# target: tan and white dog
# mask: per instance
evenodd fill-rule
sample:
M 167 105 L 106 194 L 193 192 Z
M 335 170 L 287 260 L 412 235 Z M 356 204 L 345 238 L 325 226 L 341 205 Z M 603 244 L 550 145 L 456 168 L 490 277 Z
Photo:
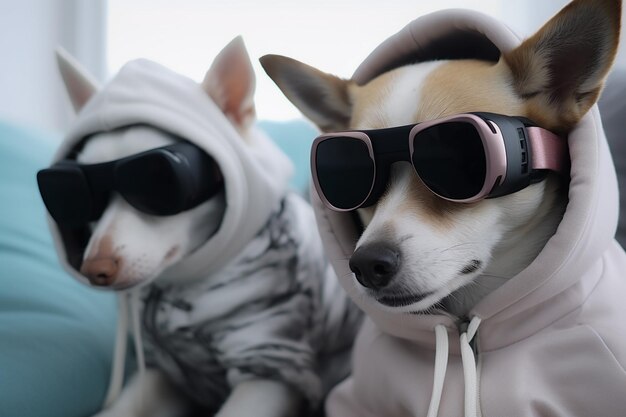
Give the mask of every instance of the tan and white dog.
M 50 221 L 62 264 L 76 278 L 98 288 L 119 290 L 130 294 L 131 317 L 139 362 L 143 363 L 141 339 L 145 337 L 147 372 L 134 378 L 111 405 L 98 417 L 188 416 L 190 406 L 198 407 L 208 415 L 270 417 L 290 416 L 318 408 L 321 397 L 347 372 L 348 361 L 323 371 L 325 360 L 347 356 L 361 315 L 340 292 L 324 255 L 310 206 L 287 188 L 293 165 L 272 141 L 254 127 L 254 72 L 241 38 L 236 38 L 220 52 L 200 85 L 153 62 L 143 60 L 131 61 L 101 90 L 64 52 L 59 55 L 60 70 L 78 117 L 56 157 L 84 169 L 184 141 L 209 154 L 217 164 L 222 188 L 205 202 L 177 214 L 160 216 L 149 214 L 130 204 L 125 195 L 114 188 L 101 215 L 87 229 Z M 121 384 L 124 348 L 118 349 L 108 401 L 115 397 L 115 386 Z M 133 181 L 130 177 L 114 181 Z
M 622 416 L 626 407 L 626 329 L 623 324 L 626 254 L 614 239 L 618 210 L 616 177 L 596 103 L 617 50 L 620 28 L 621 0 L 574 0 L 523 43 L 505 24 L 479 13 L 460 10 L 441 11 L 415 19 L 382 43 L 367 57 L 350 80 L 343 80 L 282 56 L 263 56 L 262 65 L 286 96 L 327 134 L 315 140 L 312 157 L 316 187 L 311 196 L 323 241 L 342 286 L 367 316 L 354 345 L 352 375 L 331 393 L 326 408 L 328 417 L 589 416 Z M 407 132 L 414 124 L 468 112 L 485 112 L 524 117 L 566 138 L 570 169 L 560 177 L 555 174 L 511 194 L 467 203 L 445 201 L 430 191 L 407 160 L 417 164 Z M 370 194 L 378 198 L 375 205 L 362 210 L 357 204 L 333 205 L 320 184 L 320 164 L 330 161 L 323 180 L 332 187 L 332 169 L 345 174 L 344 186 L 333 189 L 339 200 L 353 194 L 369 205 Z M 386 188 L 374 183 L 379 165 L 392 164 Z M 348 146 L 337 151 L 336 144 L 365 143 L 368 152 Z M 363 183 L 376 191 L 364 196 L 357 176 L 367 177 Z M 330 144 L 320 160 L 319 153 L 325 139 Z M 456 147 L 455 161 L 465 160 Z M 442 135 L 429 142 L 433 149 Z M 467 137 L 459 134 L 457 145 Z M 417 158 L 429 159 L 426 151 Z
M 417 123 L 466 112 L 488 112 L 527 117 L 546 129 L 565 134 L 579 121 L 597 100 L 617 51 L 620 23 L 620 1 L 574 1 L 534 35 L 494 63 L 475 59 L 439 60 L 404 66 L 385 72 L 363 85 L 336 77 L 286 57 L 270 55 L 260 58 L 264 69 L 289 99 L 325 133 L 354 129 L 376 129 Z M 365 227 L 351 261 L 364 264 L 364 275 L 374 274 L 381 245 L 396 253 L 401 262 L 392 272 L 390 288 L 362 289 L 362 296 L 376 299 L 383 296 L 403 298 L 418 294 L 430 294 L 419 302 L 391 308 L 395 312 L 430 311 L 437 306 L 457 317 L 463 317 L 478 301 L 528 266 L 555 232 L 567 204 L 567 185 L 555 174 L 514 194 L 469 204 L 459 204 L 439 198 L 423 186 L 409 163 L 396 163 L 385 192 L 374 206 L 359 209 L 358 213 Z

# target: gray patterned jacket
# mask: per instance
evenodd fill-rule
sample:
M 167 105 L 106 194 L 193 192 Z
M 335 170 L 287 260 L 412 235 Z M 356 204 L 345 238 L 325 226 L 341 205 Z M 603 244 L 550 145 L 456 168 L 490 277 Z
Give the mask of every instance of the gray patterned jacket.
M 348 374 L 350 362 L 349 353 L 360 319 L 360 313 L 346 297 L 323 254 L 320 241 L 312 224 L 315 220 L 309 205 L 293 193 L 282 201 L 265 226 L 237 257 L 212 278 L 183 286 L 151 286 L 144 289 L 142 318 L 148 365 L 161 367 L 194 401 L 214 411 L 223 403 L 233 386 L 242 380 L 259 377 L 284 381 L 302 392 L 314 409 L 325 393 Z

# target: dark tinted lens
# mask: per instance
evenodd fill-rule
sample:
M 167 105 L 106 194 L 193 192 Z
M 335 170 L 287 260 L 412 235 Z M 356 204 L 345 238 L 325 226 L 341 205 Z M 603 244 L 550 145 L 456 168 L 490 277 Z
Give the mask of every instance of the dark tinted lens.
M 444 197 L 459 200 L 469 198 L 478 194 L 483 187 L 486 173 L 486 161 L 483 144 L 478 132 L 472 124 L 461 122 L 449 122 L 433 126 L 418 133 L 414 139 L 414 146 L 413 163 L 420 177 L 431 190 Z
M 68 165 L 66 166 L 60 166 L 42 170 L 38 172 L 37 177 L 38 184 L 41 196 L 47 209 L 51 216 L 57 223 L 71 226 L 74 225 L 82 225 L 87 223 L 91 220 L 92 208 L 91 193 L 87 182 L 82 172 L 77 166 Z
M 155 215 L 171 215 L 179 213 L 183 208 L 186 202 L 185 197 L 186 185 L 175 168 L 175 161 L 171 160 L 171 154 L 167 151 L 155 152 L 120 163 L 117 167 L 115 173 L 116 188 L 131 205 L 143 212 Z
M 320 187 L 323 194 L 332 205 L 340 209 L 352 209 L 362 204 L 369 194 L 374 178 L 374 163 L 370 157 L 366 143 L 358 139 L 347 137 L 337 137 L 321 141 L 317 147 L 315 166 Z

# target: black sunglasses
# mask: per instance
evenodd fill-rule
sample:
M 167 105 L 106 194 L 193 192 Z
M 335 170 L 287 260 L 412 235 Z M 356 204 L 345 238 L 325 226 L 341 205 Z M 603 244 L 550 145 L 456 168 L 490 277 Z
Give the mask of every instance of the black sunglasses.
M 223 187 L 223 178 L 218 165 L 212 157 L 197 147 L 187 142 L 180 142 L 175 144 L 151 150 L 113 161 L 95 164 L 81 164 L 73 160 L 62 160 L 47 169 L 38 172 L 37 179 L 40 192 L 45 205 L 52 218 L 58 223 L 70 226 L 79 226 L 100 218 L 110 198 L 112 192 L 117 192 L 131 205 L 144 213 L 160 216 L 170 216 L 195 207 L 217 194 Z
M 447 200 L 464 203 L 511 194 L 545 178 L 547 171 L 565 172 L 569 164 L 567 142 L 553 133 L 538 127 L 525 118 L 488 113 L 465 113 L 421 123 L 382 129 L 339 132 L 321 135 L 312 143 L 311 164 L 314 185 L 322 201 L 331 209 L 337 211 L 349 211 L 374 204 L 380 197 L 386 187 L 391 164 L 398 161 L 410 162 L 419 178 L 433 193 Z

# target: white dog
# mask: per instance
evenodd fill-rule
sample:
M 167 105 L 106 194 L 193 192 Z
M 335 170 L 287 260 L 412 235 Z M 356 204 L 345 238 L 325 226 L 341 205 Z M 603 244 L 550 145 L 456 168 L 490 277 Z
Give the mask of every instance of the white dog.
M 135 377 L 117 400 L 98 416 L 179 416 L 198 406 L 206 415 L 272 417 L 299 415 L 317 409 L 325 393 L 345 375 L 349 367 L 349 350 L 360 315 L 342 294 L 325 259 L 309 205 L 286 189 L 292 166 L 284 154 L 254 127 L 254 74 L 241 38 L 236 38 L 218 55 L 201 85 L 146 60 L 129 62 L 100 92 L 69 56 L 59 54 L 61 72 L 78 115 L 51 168 L 40 173 L 40 189 L 53 219 L 52 228 L 63 265 L 79 279 L 96 287 L 114 289 L 130 295 L 131 318 L 141 366 L 145 349 L 148 371 Z M 120 379 L 119 359 L 112 379 Z
M 620 28 L 621 0 L 574 0 L 534 35 L 522 43 L 505 25 L 473 11 L 443 11 L 415 20 L 376 49 L 348 81 L 284 57 L 269 55 L 260 61 L 284 94 L 326 133 L 314 142 L 312 162 L 316 177 L 314 197 L 319 228 L 343 286 L 369 317 L 356 342 L 353 375 L 330 396 L 327 411 L 332 417 L 485 416 L 623 416 L 626 409 L 626 338 L 624 305 L 626 257 L 613 238 L 617 218 L 615 176 L 595 104 L 617 51 Z

